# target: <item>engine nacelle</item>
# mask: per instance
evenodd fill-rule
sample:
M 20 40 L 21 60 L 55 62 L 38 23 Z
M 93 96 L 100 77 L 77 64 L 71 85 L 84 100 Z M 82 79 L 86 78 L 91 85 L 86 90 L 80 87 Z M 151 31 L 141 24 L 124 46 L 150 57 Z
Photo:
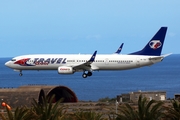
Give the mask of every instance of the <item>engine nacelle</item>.
M 61 74 L 73 74 L 74 72 L 73 68 L 72 67 L 62 66 L 63 67 L 58 67 L 58 73 Z

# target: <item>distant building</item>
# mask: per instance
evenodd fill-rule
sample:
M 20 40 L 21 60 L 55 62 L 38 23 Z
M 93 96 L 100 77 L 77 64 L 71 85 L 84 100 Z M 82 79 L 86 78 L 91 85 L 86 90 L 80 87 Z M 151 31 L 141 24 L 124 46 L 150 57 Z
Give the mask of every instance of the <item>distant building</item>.
M 175 94 L 174 96 L 175 100 L 180 100 L 180 94 Z
M 146 99 L 150 100 L 154 99 L 152 100 L 162 101 L 166 100 L 166 92 L 164 91 L 136 91 L 138 92 L 134 92 L 118 95 L 117 97 L 117 101 L 120 102 L 137 102 L 139 98 L 140 95 L 143 95 L 141 96 L 148 98 Z

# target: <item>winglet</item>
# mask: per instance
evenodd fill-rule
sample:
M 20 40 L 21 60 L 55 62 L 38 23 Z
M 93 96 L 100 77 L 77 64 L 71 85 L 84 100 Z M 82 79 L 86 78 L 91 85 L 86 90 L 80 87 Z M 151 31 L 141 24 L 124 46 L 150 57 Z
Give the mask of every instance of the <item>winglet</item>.
M 120 53 L 123 47 L 124 43 L 121 44 L 121 45 L 115 53 L 117 54 L 121 54 Z
M 94 62 L 96 55 L 97 51 L 95 51 L 92 56 L 88 62 Z

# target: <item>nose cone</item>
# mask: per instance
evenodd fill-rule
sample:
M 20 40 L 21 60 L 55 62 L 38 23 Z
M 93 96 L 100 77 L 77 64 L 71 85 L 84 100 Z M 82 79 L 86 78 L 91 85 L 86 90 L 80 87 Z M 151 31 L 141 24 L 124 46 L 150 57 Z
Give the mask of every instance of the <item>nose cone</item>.
M 5 63 L 5 66 L 10 67 L 10 61 L 9 61 Z

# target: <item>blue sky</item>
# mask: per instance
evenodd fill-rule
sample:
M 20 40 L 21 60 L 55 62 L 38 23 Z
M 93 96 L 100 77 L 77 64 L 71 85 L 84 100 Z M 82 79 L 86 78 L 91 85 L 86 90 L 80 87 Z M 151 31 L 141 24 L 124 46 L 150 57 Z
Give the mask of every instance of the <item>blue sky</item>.
M 0 0 L 0 47 L 1 53 L 0 57 L 12 57 L 25 54 L 48 53 L 88 53 L 92 54 L 96 50 L 102 54 L 115 52 L 121 43 L 124 42 L 124 46 L 122 52 L 122 54 L 130 53 L 142 49 L 158 30 L 162 26 L 167 26 L 168 29 L 162 53 L 171 53 L 180 54 L 180 7 L 180 0 L 136 0 L 132 1 L 128 0 L 90 0 L 92 1 L 84 0 L 53 0 L 49 1 L 45 0 L 18 0 L 14 1 Z

